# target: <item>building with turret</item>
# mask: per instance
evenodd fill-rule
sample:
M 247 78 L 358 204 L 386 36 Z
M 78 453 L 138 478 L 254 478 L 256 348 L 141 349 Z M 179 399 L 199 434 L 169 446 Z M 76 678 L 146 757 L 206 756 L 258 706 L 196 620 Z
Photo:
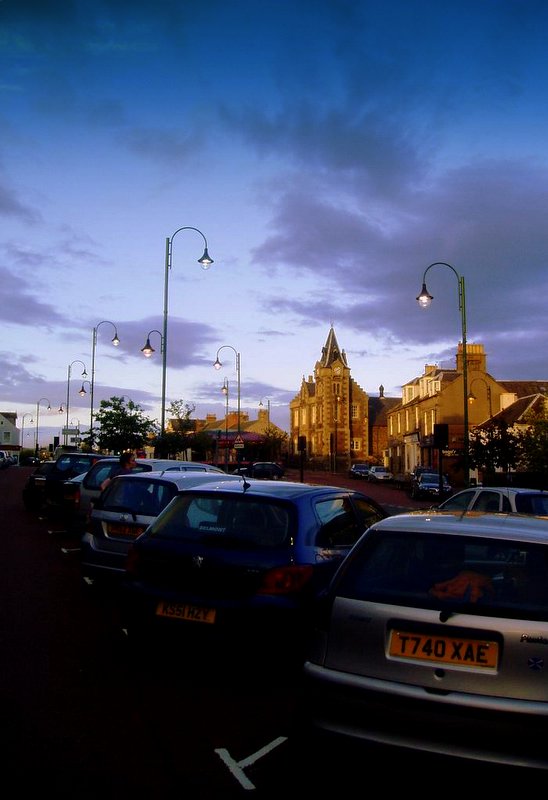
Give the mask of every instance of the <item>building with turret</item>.
M 302 380 L 300 390 L 290 403 L 290 439 L 292 452 L 296 453 L 305 445 L 307 457 L 321 466 L 337 471 L 348 467 L 352 461 L 368 461 L 372 463 L 384 463 L 387 437 L 387 411 L 394 405 L 400 402 L 398 398 L 393 399 L 384 397 L 384 388 L 379 386 L 379 397 L 372 397 L 352 378 L 345 351 L 340 348 L 332 325 L 319 359 L 315 364 L 313 373 Z

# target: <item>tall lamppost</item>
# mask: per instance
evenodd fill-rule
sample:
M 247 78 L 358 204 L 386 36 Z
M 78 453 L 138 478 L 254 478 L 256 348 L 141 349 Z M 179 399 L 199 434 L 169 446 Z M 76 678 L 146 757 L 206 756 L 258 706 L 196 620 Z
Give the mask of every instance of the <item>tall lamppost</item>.
M 219 370 L 223 366 L 219 359 L 219 354 L 221 350 L 226 348 L 231 349 L 235 353 L 236 361 L 237 383 L 237 419 L 238 437 L 241 433 L 241 414 L 240 410 L 241 394 L 241 357 L 239 352 L 237 352 L 235 348 L 229 345 L 222 345 L 217 351 L 216 360 L 213 365 L 215 369 Z
M 228 472 L 228 457 L 229 453 L 228 442 L 228 419 L 229 397 L 229 383 L 227 378 L 225 376 L 224 380 L 223 385 L 221 390 L 225 397 L 225 471 Z
M 92 449 L 94 442 L 93 431 L 94 409 L 94 395 L 95 373 L 95 362 L 97 343 L 97 335 L 99 327 L 103 324 L 110 324 L 114 329 L 114 336 L 111 341 L 116 348 L 120 342 L 117 332 L 117 328 L 115 324 L 108 320 L 103 320 L 96 325 L 93 329 L 92 336 L 92 353 L 91 370 L 90 393 L 90 444 Z
M 172 245 L 174 237 L 181 231 L 186 230 L 192 230 L 200 234 L 204 241 L 204 253 L 198 261 L 204 270 L 207 270 L 213 262 L 208 253 L 207 241 L 203 233 L 197 228 L 190 226 L 185 226 L 176 230 L 171 237 L 166 238 L 165 259 L 164 296 L 163 319 L 162 384 L 161 407 L 161 434 L 163 437 L 165 430 L 166 381 L 167 371 L 167 335 L 168 313 L 168 288 L 169 274 L 172 264 Z
M 63 436 L 63 441 L 66 446 L 68 433 L 67 432 L 69 425 L 69 417 L 70 395 L 70 382 L 71 378 L 72 366 L 77 363 L 81 364 L 83 366 L 83 370 L 81 374 L 83 378 L 87 378 L 87 372 L 86 367 L 83 361 L 79 360 L 75 360 L 68 365 L 67 380 L 66 412 L 66 419 L 65 432 Z M 93 385 L 91 382 L 91 386 Z
M 43 400 L 48 403 L 47 410 L 50 411 L 51 407 L 50 401 L 45 397 L 41 397 L 37 403 L 36 408 L 36 416 L 35 439 L 35 454 L 38 455 L 39 451 L 39 416 L 40 404 Z M 63 408 L 61 404 L 57 412 L 61 414 L 63 413 Z
M 476 377 L 471 380 L 470 386 L 470 390 L 468 396 L 468 400 L 471 405 L 478 398 L 473 393 L 472 389 L 473 385 L 476 381 L 480 381 L 484 383 L 486 387 L 487 397 L 489 409 L 489 418 L 493 417 L 492 408 L 492 403 L 491 388 L 485 379 L 481 377 Z
M 423 275 L 421 292 L 416 298 L 421 308 L 428 308 L 433 300 L 433 296 L 429 294 L 426 285 L 426 274 L 433 267 L 438 265 L 448 267 L 454 274 L 457 279 L 458 285 L 458 299 L 461 316 L 462 358 L 463 392 L 463 423 L 464 427 L 463 442 L 463 459 L 464 481 L 465 488 L 469 485 L 469 441 L 468 418 L 468 373 L 467 350 L 466 325 L 465 283 L 464 276 L 460 276 L 453 266 L 445 262 L 434 262 L 426 268 Z
M 32 425 L 33 419 L 33 415 L 30 413 L 25 413 L 22 415 L 21 436 L 20 447 L 22 448 L 24 444 L 24 434 L 25 418 L 27 417 L 31 417 L 30 422 Z

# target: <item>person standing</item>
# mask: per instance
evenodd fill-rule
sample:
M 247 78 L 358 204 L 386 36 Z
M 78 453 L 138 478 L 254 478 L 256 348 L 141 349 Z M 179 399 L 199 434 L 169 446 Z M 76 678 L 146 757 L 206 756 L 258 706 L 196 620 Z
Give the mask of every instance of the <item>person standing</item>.
M 136 462 L 135 456 L 133 452 L 128 451 L 122 453 L 120 456 L 118 466 L 113 471 L 110 476 L 103 481 L 100 486 L 102 492 L 110 482 L 112 478 L 120 474 L 124 474 L 130 472 L 135 468 Z

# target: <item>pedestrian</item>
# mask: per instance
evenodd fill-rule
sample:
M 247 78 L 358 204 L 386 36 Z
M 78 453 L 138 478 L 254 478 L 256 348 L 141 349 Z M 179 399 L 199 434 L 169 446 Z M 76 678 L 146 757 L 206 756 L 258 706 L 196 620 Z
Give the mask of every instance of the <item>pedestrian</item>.
M 122 453 L 120 456 L 118 465 L 113 471 L 110 476 L 105 479 L 100 486 L 102 492 L 110 482 L 112 478 L 120 474 L 125 474 L 134 470 L 136 463 L 134 452 L 127 451 Z

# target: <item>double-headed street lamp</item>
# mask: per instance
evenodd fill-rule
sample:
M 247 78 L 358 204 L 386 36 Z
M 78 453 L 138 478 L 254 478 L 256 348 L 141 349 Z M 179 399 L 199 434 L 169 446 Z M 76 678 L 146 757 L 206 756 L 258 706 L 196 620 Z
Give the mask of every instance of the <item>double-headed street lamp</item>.
M 120 342 L 117 331 L 116 325 L 112 322 L 108 320 L 103 320 L 96 325 L 93 329 L 92 338 L 92 353 L 91 370 L 90 393 L 90 443 L 92 448 L 94 442 L 93 431 L 94 409 L 94 395 L 95 373 L 95 362 L 97 342 L 97 335 L 99 327 L 104 324 L 110 324 L 114 329 L 114 336 L 111 341 L 116 348 Z
M 83 378 L 87 378 L 87 372 L 86 367 L 83 361 L 79 360 L 75 360 L 68 365 L 67 380 L 66 412 L 66 420 L 65 431 L 63 436 L 63 440 L 65 445 L 67 444 L 68 431 L 69 425 L 69 417 L 70 395 L 70 383 L 72 370 L 72 366 L 78 363 L 83 366 L 83 370 L 81 374 Z M 83 387 L 83 383 L 80 392 L 81 394 Z M 91 381 L 91 386 L 93 385 Z
M 461 313 L 462 357 L 463 392 L 463 423 L 464 427 L 463 442 L 463 458 L 464 484 L 466 488 L 469 483 L 469 441 L 468 418 L 468 374 L 467 351 L 466 322 L 465 285 L 464 277 L 459 275 L 453 266 L 445 262 L 434 262 L 427 267 L 423 274 L 422 287 L 420 294 L 416 298 L 421 308 L 428 308 L 433 300 L 433 296 L 429 294 L 426 285 L 426 274 L 433 267 L 438 265 L 447 267 L 453 272 L 457 279 L 458 285 L 458 295 L 459 309 Z
M 162 380 L 161 409 L 161 435 L 163 436 L 165 429 L 167 358 L 167 334 L 168 312 L 168 291 L 169 271 L 172 265 L 172 245 L 174 237 L 181 231 L 186 230 L 192 230 L 200 234 L 204 241 L 204 253 L 198 261 L 204 270 L 207 270 L 213 262 L 208 253 L 207 241 L 203 233 L 197 228 L 190 226 L 185 226 L 176 230 L 171 237 L 166 238 L 165 259 L 164 296 L 163 319 Z
M 38 455 L 39 451 L 39 419 L 40 403 L 43 401 L 47 402 L 47 410 L 50 411 L 51 407 L 50 401 L 45 397 L 41 397 L 37 403 L 36 408 L 36 416 L 35 439 L 35 454 Z M 63 413 L 63 408 L 61 404 L 57 412 L 61 414 Z
M 217 351 L 216 360 L 213 365 L 215 369 L 219 370 L 223 366 L 219 359 L 219 354 L 221 350 L 226 348 L 231 349 L 235 353 L 236 361 L 237 383 L 237 417 L 238 437 L 241 433 L 241 414 L 240 410 L 241 396 L 241 360 L 240 353 L 233 347 L 229 345 L 222 345 Z

